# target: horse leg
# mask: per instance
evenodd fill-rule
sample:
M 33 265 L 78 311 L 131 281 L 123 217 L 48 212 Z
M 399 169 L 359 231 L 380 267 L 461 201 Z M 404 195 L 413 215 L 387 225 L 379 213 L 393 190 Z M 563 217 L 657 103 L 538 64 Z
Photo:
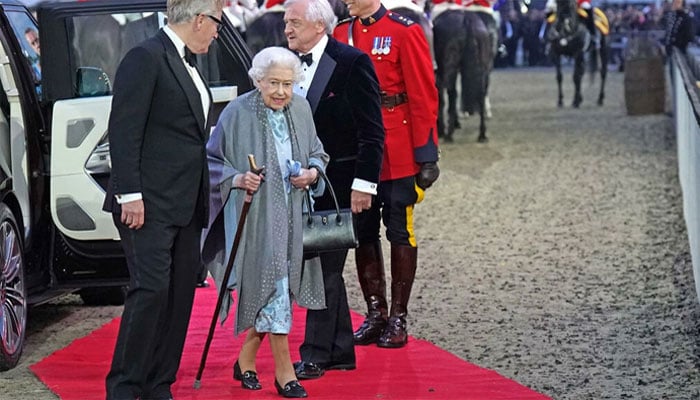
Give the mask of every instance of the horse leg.
M 444 99 L 444 89 L 440 88 L 438 90 L 438 111 L 437 122 L 438 138 L 446 138 L 445 129 L 445 125 L 444 112 L 445 108 Z
M 575 61 L 574 71 L 573 78 L 574 83 L 575 91 L 574 97 L 572 105 L 574 108 L 578 108 L 582 102 L 583 98 L 581 92 L 581 82 L 583 77 L 584 71 L 584 56 L 583 51 L 576 56 Z
M 488 95 L 486 95 L 484 104 L 485 110 L 485 114 L 488 119 L 492 118 L 492 111 L 491 106 L 490 99 Z
M 599 53 L 601 67 L 600 78 L 601 76 L 600 90 L 598 99 L 597 103 L 600 107 L 603 105 L 605 96 L 605 87 L 607 72 L 608 53 L 608 49 L 606 41 L 606 37 L 601 35 L 601 47 Z
M 444 99 L 444 89 L 441 77 L 439 68 L 436 72 L 436 82 L 438 97 L 438 107 L 437 124 L 438 138 L 442 138 L 445 137 L 445 127 L 444 112 L 445 108 Z
M 484 143 L 488 142 L 488 139 L 486 135 L 486 126 L 485 122 L 486 118 L 485 112 L 483 109 L 479 111 L 480 118 L 479 135 L 477 141 L 480 143 Z
M 486 134 L 486 125 L 487 111 L 488 97 L 489 77 L 489 73 L 485 71 L 481 87 L 481 93 L 479 94 L 480 110 L 480 121 L 478 141 L 480 143 L 484 143 L 488 141 Z
M 485 143 L 489 141 L 486 137 L 486 90 L 484 90 L 482 85 L 482 90 L 479 96 L 479 136 L 476 140 L 480 143 Z
M 456 105 L 458 100 L 456 86 L 454 82 L 450 82 L 447 89 L 448 101 L 448 109 L 447 111 L 448 121 L 446 137 L 447 141 L 452 141 L 452 137 L 454 132 L 457 127 L 458 121 L 457 107 Z
M 561 63 L 561 55 L 556 55 L 554 60 L 556 69 L 556 78 L 558 86 L 558 100 L 557 104 L 559 108 L 563 107 L 563 100 L 562 81 L 563 79 Z

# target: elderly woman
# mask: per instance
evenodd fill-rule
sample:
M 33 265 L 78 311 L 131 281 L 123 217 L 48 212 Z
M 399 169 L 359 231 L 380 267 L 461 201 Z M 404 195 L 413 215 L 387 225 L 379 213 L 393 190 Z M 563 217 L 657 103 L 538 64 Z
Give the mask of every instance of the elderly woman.
M 303 273 L 302 222 L 302 207 L 304 190 L 310 187 L 322 192 L 322 182 L 318 183 L 318 170 L 324 170 L 329 158 L 316 134 L 310 108 L 305 99 L 293 94 L 292 87 L 302 77 L 299 57 L 281 46 L 263 49 L 254 57 L 249 74 L 258 88 L 235 99 L 223 111 L 207 146 L 211 178 L 211 223 L 204 242 L 203 257 L 220 288 L 227 251 L 235 232 L 245 193 L 254 193 L 234 263 L 235 279 L 227 283 L 227 288 L 237 288 L 238 300 L 235 325 L 235 335 L 249 329 L 233 370 L 235 380 L 240 380 L 243 388 L 253 390 L 261 389 L 256 370 L 256 355 L 263 339 L 268 333 L 275 364 L 275 386 L 280 396 L 296 398 L 308 396 L 296 378 L 289 351 L 288 334 L 291 328 L 292 297 L 300 306 L 316 309 L 325 308 L 321 271 L 307 266 Z M 250 171 L 248 154 L 255 155 L 257 164 L 265 167 L 262 176 Z M 225 319 L 231 303 L 231 297 L 227 295 L 221 317 Z

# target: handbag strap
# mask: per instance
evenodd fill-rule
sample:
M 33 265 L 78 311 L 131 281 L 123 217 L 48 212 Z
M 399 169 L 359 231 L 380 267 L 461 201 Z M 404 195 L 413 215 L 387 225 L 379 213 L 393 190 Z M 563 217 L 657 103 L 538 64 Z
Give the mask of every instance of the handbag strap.
M 342 220 L 340 212 L 340 208 L 337 199 L 336 195 L 331 184 L 324 171 L 323 172 L 320 168 L 316 168 L 318 172 L 320 179 L 324 180 L 328 190 L 329 190 L 331 195 L 334 202 L 335 207 L 337 216 L 336 217 L 337 222 L 341 222 Z M 293 141 L 296 145 L 300 153 L 301 153 L 293 119 L 290 111 L 289 110 L 289 106 L 285 106 L 284 111 L 286 117 L 291 131 L 291 137 Z M 311 222 L 312 218 L 311 217 L 311 202 L 309 190 L 306 190 L 304 198 L 305 202 L 306 200 L 307 208 L 309 213 L 308 222 Z
M 319 174 L 319 178 L 324 180 L 328 191 L 329 191 L 333 200 L 337 216 L 336 215 L 336 219 L 339 223 L 341 220 L 340 209 L 335 192 L 330 181 L 324 172 L 320 168 L 316 168 Z M 307 203 L 309 214 L 308 220 L 311 221 L 311 208 L 310 191 L 306 189 L 305 199 Z

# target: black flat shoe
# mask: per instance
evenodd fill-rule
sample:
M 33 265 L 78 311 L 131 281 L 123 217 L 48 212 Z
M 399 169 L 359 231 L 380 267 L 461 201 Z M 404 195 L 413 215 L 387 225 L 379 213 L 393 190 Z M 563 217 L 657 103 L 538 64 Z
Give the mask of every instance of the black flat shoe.
M 308 394 L 298 381 L 293 380 L 284 385 L 284 388 L 282 388 L 275 378 L 275 386 L 277 390 L 278 394 L 286 398 L 304 398 L 308 397 Z
M 325 372 L 324 368 L 319 365 L 315 363 L 302 361 L 299 361 L 294 363 L 295 374 L 298 379 L 315 379 L 319 378 L 323 376 Z
M 241 372 L 240 366 L 237 359 L 234 365 L 233 370 L 233 378 L 236 380 L 241 381 L 241 387 L 245 389 L 252 390 L 258 390 L 262 389 L 262 387 L 258 380 L 257 373 L 253 371 L 249 371 Z

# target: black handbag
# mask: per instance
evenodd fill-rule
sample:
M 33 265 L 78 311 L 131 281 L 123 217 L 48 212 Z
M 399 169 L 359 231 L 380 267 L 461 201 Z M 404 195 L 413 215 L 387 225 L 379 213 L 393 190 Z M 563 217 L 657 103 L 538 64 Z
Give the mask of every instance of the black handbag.
M 358 240 L 356 228 L 352 213 L 349 208 L 340 209 L 338 203 L 336 196 L 328 177 L 318 168 L 319 178 L 325 180 L 326 188 L 330 193 L 333 199 L 335 206 L 335 210 L 328 210 L 304 212 L 302 217 L 303 229 L 303 247 L 305 256 L 314 255 L 319 253 L 354 248 L 358 248 Z M 308 189 L 305 195 L 305 201 L 307 205 L 307 210 L 311 210 L 311 201 Z

